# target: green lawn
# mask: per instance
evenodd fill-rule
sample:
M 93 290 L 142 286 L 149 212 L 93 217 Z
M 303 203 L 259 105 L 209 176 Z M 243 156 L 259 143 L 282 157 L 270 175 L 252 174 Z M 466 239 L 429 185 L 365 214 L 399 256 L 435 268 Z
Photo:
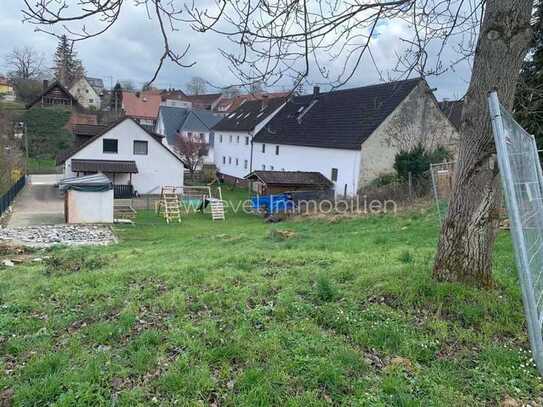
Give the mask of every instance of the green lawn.
M 225 223 L 211 221 L 208 216 L 195 215 L 184 219 L 182 224 L 166 225 L 152 213 L 139 213 L 136 226 L 117 228 L 120 244 L 103 248 L 53 249 L 48 264 L 23 265 L 0 271 L 0 340 L 3 366 L 0 387 L 18 405 L 109 405 L 318 406 L 322 405 L 411 406 L 455 406 L 494 405 L 509 397 L 535 405 L 543 391 L 543 384 L 531 362 L 509 238 L 501 234 L 495 260 L 496 290 L 482 291 L 453 284 L 436 284 L 430 277 L 438 230 L 433 210 L 418 213 L 343 220 L 295 220 L 269 226 L 254 216 L 229 214 Z

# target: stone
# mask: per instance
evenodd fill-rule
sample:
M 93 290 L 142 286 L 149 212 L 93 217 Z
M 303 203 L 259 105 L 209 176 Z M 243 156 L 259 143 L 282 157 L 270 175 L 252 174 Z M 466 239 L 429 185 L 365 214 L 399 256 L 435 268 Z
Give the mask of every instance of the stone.
M 18 228 L 10 228 L 0 229 L 0 241 L 15 241 L 27 246 L 40 247 L 46 247 L 57 244 L 66 245 L 86 245 L 90 244 L 99 245 L 107 244 L 115 242 L 115 238 L 110 228 L 104 226 L 88 225 L 43 225 Z
M 2 263 L 1 264 L 6 267 L 13 267 L 16 265 L 10 260 L 2 260 Z

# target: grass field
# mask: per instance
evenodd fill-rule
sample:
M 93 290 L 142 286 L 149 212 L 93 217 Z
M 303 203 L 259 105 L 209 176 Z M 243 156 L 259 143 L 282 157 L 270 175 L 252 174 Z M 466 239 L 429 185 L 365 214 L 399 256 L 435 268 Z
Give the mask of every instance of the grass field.
M 230 214 L 224 223 L 213 223 L 209 218 L 194 214 L 181 224 L 165 225 L 153 213 L 140 213 L 135 227 L 116 228 L 121 243 L 103 248 L 53 249 L 46 264 L 31 263 L 0 271 L 0 336 L 2 368 L 0 396 L 18 405 L 108 405 L 317 406 L 326 405 L 399 406 L 455 406 L 496 405 L 503 401 L 541 403 L 543 384 L 531 362 L 509 238 L 503 233 L 499 239 L 495 260 L 496 290 L 484 291 L 432 281 L 430 275 L 438 231 L 434 213 L 429 210 L 394 217 L 390 215 L 365 219 L 297 220 L 270 226 L 257 217 Z

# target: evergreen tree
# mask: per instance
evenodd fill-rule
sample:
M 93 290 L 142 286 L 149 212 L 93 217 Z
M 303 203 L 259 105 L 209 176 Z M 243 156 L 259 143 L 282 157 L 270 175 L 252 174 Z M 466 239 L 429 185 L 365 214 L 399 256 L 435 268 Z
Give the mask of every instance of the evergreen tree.
M 85 75 L 84 69 L 81 60 L 77 59 L 77 54 L 73 48 L 73 44 L 67 39 L 66 35 L 62 35 L 59 40 L 59 43 L 56 50 L 54 58 L 55 65 L 54 69 L 55 77 L 59 82 L 68 87 L 72 85 L 77 80 Z
M 543 17 L 543 2 L 537 2 L 536 9 L 533 18 L 533 26 L 534 34 L 528 59 L 523 64 L 517 89 L 515 101 L 515 118 L 527 131 L 535 136 L 539 149 L 543 149 Z

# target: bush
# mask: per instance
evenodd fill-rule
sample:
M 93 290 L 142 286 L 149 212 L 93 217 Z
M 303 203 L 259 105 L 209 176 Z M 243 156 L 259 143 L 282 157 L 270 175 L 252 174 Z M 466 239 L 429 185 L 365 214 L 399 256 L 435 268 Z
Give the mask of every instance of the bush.
M 424 177 L 430 168 L 430 164 L 441 162 L 450 158 L 450 154 L 448 150 L 441 146 L 430 152 L 428 152 L 424 146 L 420 143 L 412 149 L 408 151 L 401 151 L 395 155 L 394 169 L 397 171 L 399 177 L 404 180 L 408 179 L 410 172 L 414 179 L 420 178 Z
M 59 152 L 70 147 L 72 142 L 72 136 L 70 132 L 64 128 L 70 118 L 71 112 L 65 108 L 57 107 L 42 108 L 38 107 L 34 107 L 24 113 L 23 120 L 26 124 L 27 128 L 29 143 L 29 155 L 31 158 L 48 159 L 54 159 Z
M 380 175 L 376 178 L 370 182 L 369 186 L 377 188 L 392 184 L 398 181 L 398 177 L 396 173 L 386 173 Z

